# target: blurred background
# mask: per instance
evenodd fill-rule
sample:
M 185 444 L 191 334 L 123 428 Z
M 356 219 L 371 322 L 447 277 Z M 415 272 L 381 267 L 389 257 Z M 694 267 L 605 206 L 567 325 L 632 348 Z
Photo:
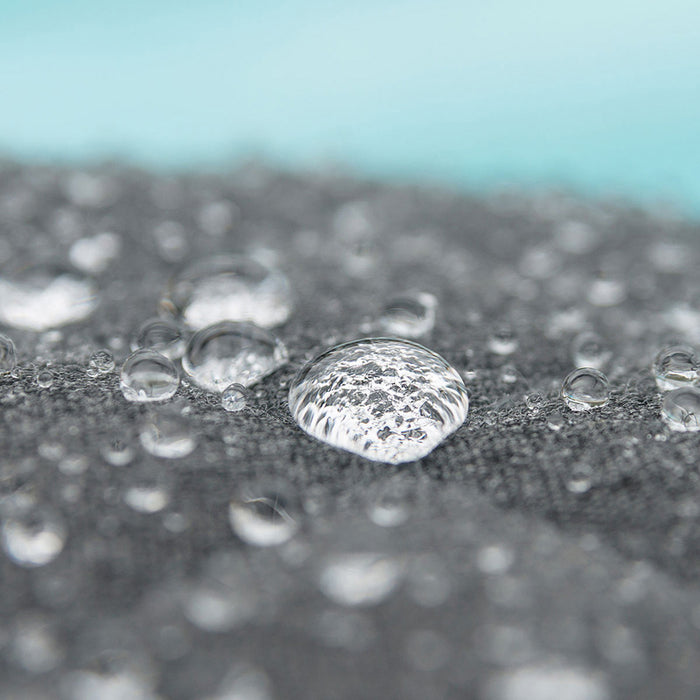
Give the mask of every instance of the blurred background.
M 208 169 L 226 167 L 253 156 L 286 168 L 303 169 L 340 164 L 362 175 L 404 181 L 440 183 L 477 190 L 503 186 L 568 188 L 587 194 L 622 197 L 641 203 L 669 202 L 694 215 L 700 214 L 700 3 L 696 0 L 635 1 L 599 0 L 573 4 L 558 1 L 358 0 L 346 4 L 315 0 L 198 0 L 123 0 L 118 3 L 96 3 L 92 0 L 0 0 L 0 156 L 25 160 L 83 163 L 118 159 L 160 169 Z

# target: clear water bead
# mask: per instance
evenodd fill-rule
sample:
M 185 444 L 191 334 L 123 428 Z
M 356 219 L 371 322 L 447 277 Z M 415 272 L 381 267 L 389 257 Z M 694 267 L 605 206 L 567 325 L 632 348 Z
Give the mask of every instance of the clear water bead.
M 234 383 L 229 386 L 222 392 L 221 399 L 222 407 L 228 412 L 240 412 L 247 406 L 249 392 L 243 385 Z
M 700 379 L 700 358 L 693 347 L 682 345 L 675 345 L 662 349 L 657 355 L 653 364 L 653 372 L 658 388 L 662 391 L 668 391 L 697 383 Z
M 185 350 L 186 344 L 186 338 L 181 327 L 172 319 L 153 318 L 146 321 L 140 326 L 133 339 L 131 345 L 132 352 L 138 349 L 149 349 L 157 351 L 172 360 L 181 358 Z
M 693 432 L 700 431 L 700 388 L 692 387 L 686 387 L 673 390 L 665 396 L 662 405 L 662 417 L 671 430 L 682 432 Z
M 177 368 L 168 358 L 152 350 L 138 350 L 129 356 L 122 367 L 120 385 L 123 395 L 127 400 L 141 403 L 145 402 L 164 401 L 172 397 L 176 392 L 179 385 L 179 376 Z
M 114 358 L 111 352 L 105 348 L 97 351 L 89 358 L 88 365 L 87 374 L 92 377 L 96 377 L 100 375 L 108 374 L 114 370 L 115 364 Z
M 609 400 L 610 391 L 608 378 L 601 372 L 595 368 L 585 367 L 572 371 L 565 379 L 561 388 L 561 397 L 569 408 L 574 411 L 584 411 L 605 406 Z
M 586 331 L 576 336 L 572 344 L 572 357 L 576 367 L 592 367 L 599 370 L 603 370 L 612 357 L 612 351 L 608 348 L 603 340 L 596 332 Z
M 196 440 L 187 416 L 183 416 L 179 410 L 165 410 L 151 413 L 140 429 L 139 438 L 144 449 L 153 456 L 170 459 L 181 458 L 190 454 L 196 446 Z
M 230 501 L 229 518 L 233 532 L 245 542 L 252 545 L 265 547 L 283 544 L 293 537 L 299 529 L 298 514 L 298 506 L 289 489 L 274 486 L 269 488 L 251 488 Z
M 250 322 L 265 328 L 273 327 L 286 321 L 292 310 L 291 288 L 287 279 L 281 272 L 272 269 L 253 259 L 240 256 L 221 255 L 198 262 L 185 270 L 173 283 L 168 295 L 162 302 L 163 308 L 180 315 L 188 327 L 200 329 L 222 321 Z
M 319 356 L 303 367 L 292 383 L 289 394 L 289 408 L 297 423 L 305 432 L 326 443 L 373 460 L 395 464 L 419 459 L 429 453 L 465 421 L 468 410 L 468 394 L 460 375 L 439 355 L 413 342 L 393 339 L 376 338 L 356 341 L 335 347 Z
M 437 299 L 432 294 L 421 292 L 415 292 L 395 297 L 387 302 L 379 319 L 379 325 L 382 331 L 392 336 L 407 338 L 417 338 L 430 332 L 434 328 L 437 305 Z
M 40 331 L 83 320 L 95 310 L 99 301 L 97 288 L 93 280 L 77 272 L 51 265 L 37 265 L 29 267 L 20 268 L 13 272 L 0 274 L 0 322 L 18 328 L 36 331 Z
M 44 369 L 37 373 L 36 378 L 36 382 L 39 387 L 44 388 L 49 388 L 53 384 L 54 376 L 52 372 L 48 369 Z
M 183 369 L 196 385 L 209 391 L 222 392 L 233 383 L 248 387 L 273 372 L 286 363 L 288 356 L 286 348 L 283 343 L 267 330 L 245 323 L 221 322 L 201 330 L 194 334 L 188 344 L 182 363 Z
M 0 334 L 0 374 L 10 372 L 15 369 L 17 363 L 16 358 L 16 351 L 13 341 L 7 336 Z

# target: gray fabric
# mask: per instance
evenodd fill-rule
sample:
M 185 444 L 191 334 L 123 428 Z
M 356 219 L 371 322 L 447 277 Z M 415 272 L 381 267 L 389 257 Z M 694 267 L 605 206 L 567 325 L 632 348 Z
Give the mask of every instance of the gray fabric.
M 102 303 L 90 319 L 50 335 L 4 328 L 16 345 L 22 371 L 0 377 L 2 514 L 20 493 L 32 493 L 41 508 L 66 524 L 66 546 L 53 562 L 29 570 L 0 555 L 1 698 L 203 698 L 226 692 L 233 698 L 499 698 L 697 698 L 700 694 L 700 516 L 697 459 L 699 434 L 671 433 L 660 419 L 660 398 L 648 368 L 656 351 L 671 338 L 700 342 L 700 230 L 664 209 L 646 213 L 618 203 L 587 202 L 562 194 L 506 194 L 483 198 L 355 181 L 341 174 L 283 175 L 252 165 L 228 175 L 170 177 L 107 166 L 88 177 L 70 171 L 5 164 L 0 171 L 0 256 L 6 261 L 65 260 L 74 240 L 109 230 L 121 238 L 121 253 L 98 278 Z M 290 278 L 296 294 L 296 312 L 277 332 L 290 349 L 290 363 L 255 387 L 253 406 L 240 415 L 223 412 L 218 398 L 183 383 L 177 395 L 199 444 L 182 459 L 159 459 L 142 450 L 138 428 L 154 408 L 127 403 L 120 393 L 118 371 L 92 379 L 85 372 L 89 355 L 105 346 L 123 363 L 135 328 L 153 314 L 170 276 L 186 262 L 223 251 L 252 253 L 274 261 Z M 471 403 L 466 424 L 424 460 L 396 467 L 370 462 L 314 441 L 297 428 L 285 405 L 288 383 L 305 360 L 332 344 L 363 335 L 389 296 L 410 289 L 432 292 L 440 301 L 435 329 L 419 341 L 443 355 L 465 376 Z M 610 405 L 586 414 L 573 414 L 557 398 L 561 380 L 572 368 L 571 339 L 585 327 L 598 331 L 612 351 Z M 227 503 L 242 488 L 279 487 L 301 529 L 289 543 L 269 549 L 246 544 L 231 531 Z M 391 591 L 376 605 L 349 607 L 329 599 L 318 582 L 328 562 L 349 552 L 378 552 L 397 580 L 387 583 L 386 565 L 350 587 L 368 586 L 377 575 Z M 123 501 L 129 486 L 156 483 L 171 499 L 160 513 L 138 513 Z M 378 499 L 393 496 L 408 510 L 408 520 L 395 527 L 379 527 L 368 516 Z M 504 358 L 489 351 L 489 336 L 507 323 L 520 341 L 516 353 Z M 183 225 L 184 246 L 164 255 L 153 230 L 167 221 Z M 210 632 L 198 617 L 196 591 L 205 588 L 218 602 L 212 614 L 226 629 Z M 128 466 L 110 466 L 103 453 L 114 441 L 133 446 L 135 457 Z M 35 373 L 49 364 L 55 377 L 50 389 L 38 387 Z M 63 460 L 76 455 L 88 457 L 84 473 L 72 474 Z M 571 485 L 582 468 L 590 473 L 590 488 Z M 543 395 L 543 405 L 527 406 L 525 395 Z M 565 419 L 559 431 L 549 425 L 556 411 Z

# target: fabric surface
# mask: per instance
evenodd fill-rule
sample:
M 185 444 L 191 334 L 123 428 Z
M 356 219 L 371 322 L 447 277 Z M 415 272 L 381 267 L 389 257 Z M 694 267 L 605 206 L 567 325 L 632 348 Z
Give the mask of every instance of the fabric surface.
M 226 175 L 168 177 L 109 166 L 89 173 L 7 164 L 0 169 L 0 256 L 6 266 L 47 261 L 93 267 L 101 303 L 85 321 L 42 332 L 3 327 L 17 348 L 18 369 L 0 376 L 0 480 L 4 551 L 0 559 L 0 698 L 77 698 L 396 699 L 477 698 L 504 700 L 696 697 L 700 694 L 700 513 L 697 457 L 700 433 L 673 433 L 661 419 L 661 398 L 649 368 L 656 352 L 670 341 L 700 342 L 700 229 L 667 211 L 645 212 L 612 202 L 584 201 L 556 192 L 536 197 L 505 194 L 481 200 L 445 191 L 409 189 L 355 181 L 335 172 L 288 176 L 251 165 Z M 287 407 L 288 385 L 304 361 L 331 345 L 368 334 L 388 297 L 411 289 L 434 294 L 439 302 L 434 329 L 417 340 L 442 355 L 464 376 L 471 403 L 465 425 L 419 462 L 395 466 L 372 462 L 312 440 L 297 427 Z M 183 381 L 171 403 L 142 405 L 126 402 L 119 388 L 119 371 L 138 325 L 155 314 L 170 277 L 191 260 L 221 252 L 246 253 L 281 269 L 290 278 L 296 307 L 288 322 L 274 330 L 289 349 L 289 363 L 253 387 L 248 407 L 240 413 L 224 412 L 219 398 Z M 573 369 L 572 342 L 585 329 L 597 332 L 609 354 L 610 402 L 603 408 L 575 414 L 558 398 L 562 379 Z M 277 493 L 297 531 L 284 543 L 262 548 L 231 527 L 228 503 L 243 492 Z M 149 420 L 170 410 L 179 415 L 196 447 L 180 459 L 153 456 L 138 437 Z M 22 566 L 12 554 L 15 511 L 27 503 L 47 534 L 43 551 L 63 545 L 44 565 Z M 114 353 L 116 370 L 90 377 L 89 358 L 102 347 Z M 511 354 L 494 353 L 492 337 L 507 328 L 518 344 Z M 75 242 L 106 234 L 92 258 Z

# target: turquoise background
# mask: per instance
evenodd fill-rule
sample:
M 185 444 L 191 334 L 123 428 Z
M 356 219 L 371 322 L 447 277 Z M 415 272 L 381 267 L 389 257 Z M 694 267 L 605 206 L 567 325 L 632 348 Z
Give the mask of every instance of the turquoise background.
M 25 159 L 81 161 L 115 157 L 163 168 L 217 167 L 251 155 L 262 155 L 283 166 L 306 167 L 333 162 L 345 163 L 363 174 L 419 181 L 442 181 L 476 189 L 511 183 L 528 186 L 562 185 L 595 194 L 616 194 L 642 201 L 666 199 L 700 213 L 700 0 L 671 0 L 647 3 L 617 0 L 576 3 L 557 1 L 355 0 L 351 2 L 244 0 L 138 0 L 108 3 L 97 0 L 0 0 L 0 153 Z

